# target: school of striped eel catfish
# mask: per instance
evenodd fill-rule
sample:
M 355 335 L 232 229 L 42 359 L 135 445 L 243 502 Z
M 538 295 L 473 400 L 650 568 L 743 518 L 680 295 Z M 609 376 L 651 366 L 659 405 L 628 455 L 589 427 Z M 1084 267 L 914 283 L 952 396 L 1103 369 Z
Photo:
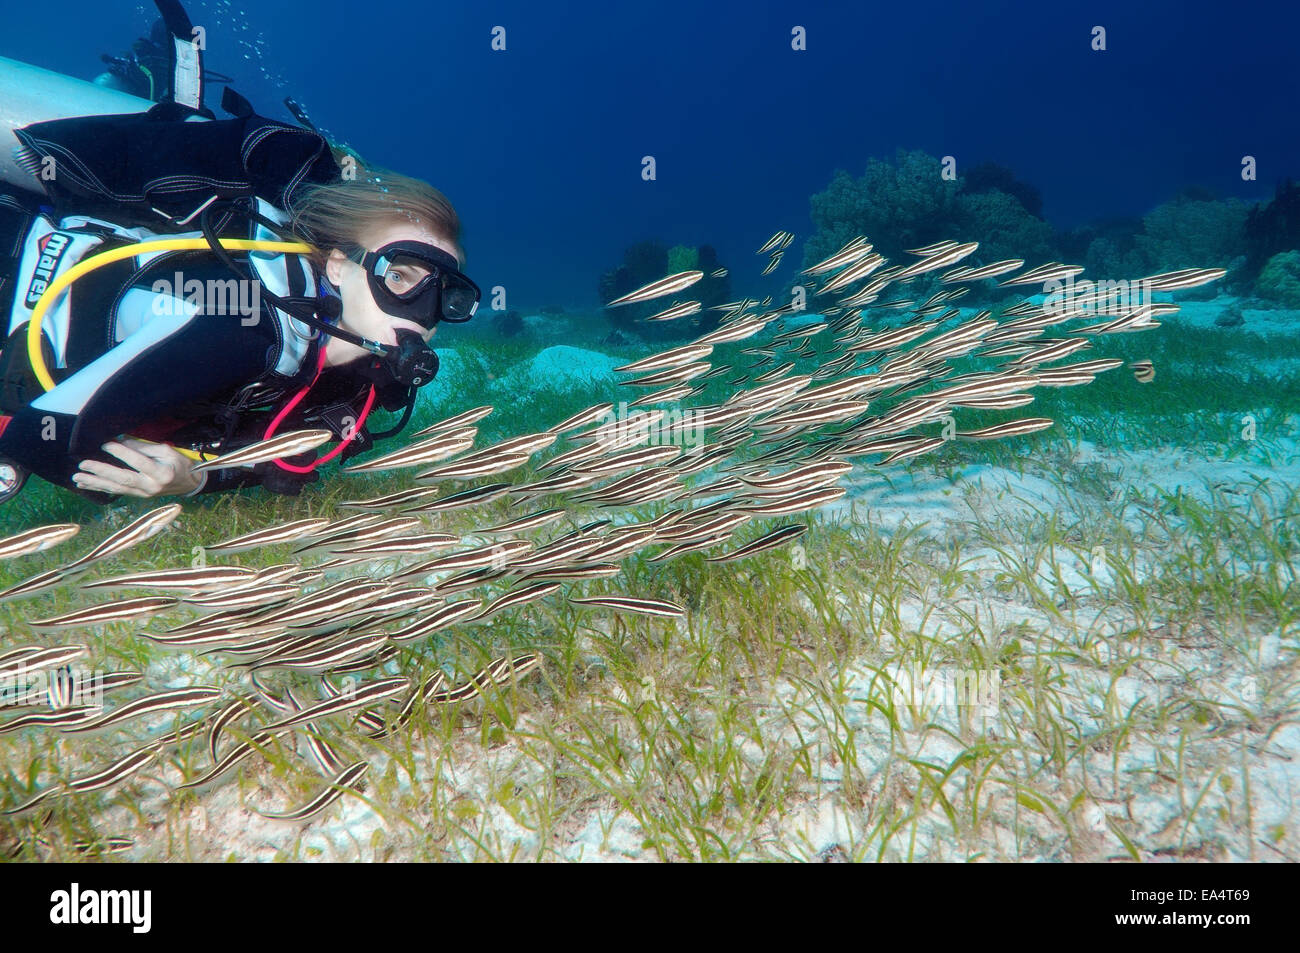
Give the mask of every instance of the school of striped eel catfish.
M 861 457 L 883 466 L 934 451 L 945 439 L 911 432 L 959 411 L 1018 408 L 1033 402 L 1032 388 L 1080 386 L 1124 361 L 1099 359 L 1046 366 L 1090 347 L 1090 337 L 1152 328 L 1178 306 L 1163 301 L 1117 310 L 1101 290 L 1077 295 L 1060 307 L 1026 299 L 994 316 L 984 309 L 947 331 L 938 328 L 961 314 L 951 303 L 985 278 L 1027 288 L 1074 277 L 1084 269 L 1055 262 L 1019 273 L 1023 260 L 957 267 L 978 245 L 945 241 L 907 252 L 917 260 L 893 266 L 861 236 L 803 273 L 828 306 L 816 308 L 749 300 L 731 303 L 715 329 L 690 343 L 622 366 L 627 387 L 657 388 L 629 406 L 678 405 L 686 410 L 656 432 L 667 412 L 643 408 L 618 416 L 610 403 L 593 406 L 549 428 L 474 450 L 476 423 L 493 411 L 479 407 L 425 428 L 404 448 L 344 469 L 344 474 L 421 467 L 412 489 L 340 504 L 359 513 L 339 520 L 300 519 L 204 546 L 213 555 L 294 543 L 296 560 L 260 570 L 212 564 L 82 580 L 96 565 L 162 532 L 183 509 L 179 503 L 152 509 L 71 563 L 24 580 L 0 594 L 0 601 L 30 597 L 70 583 L 93 595 L 122 589 L 150 594 L 99 602 L 58 616 L 32 616 L 27 625 L 40 634 L 184 612 L 193 617 L 176 626 L 133 633 L 169 648 L 215 654 L 239 674 L 238 689 L 198 685 L 125 697 L 147 680 L 138 672 L 100 673 L 96 688 L 113 702 L 77 705 L 66 680 L 46 676 L 88 656 L 82 644 L 18 644 L 12 632 L 0 647 L 0 682 L 9 684 L 0 735 L 31 728 L 71 735 L 108 730 L 160 712 L 189 718 L 104 766 L 68 777 L 52 764 L 43 784 L 23 785 L 7 765 L 12 784 L 31 793 L 2 809 L 11 816 L 71 795 L 106 791 L 131 779 L 177 746 L 199 739 L 210 763 L 177 789 L 204 788 L 251 760 L 276 739 L 297 732 L 327 784 L 301 808 L 263 816 L 303 822 L 363 785 L 368 761 L 350 763 L 322 738 L 319 723 L 345 717 L 362 737 L 378 739 L 404 730 L 422 707 L 455 703 L 526 675 L 543 661 L 538 653 L 500 657 L 461 685 L 449 685 L 441 670 L 424 679 L 378 675 L 401 649 L 456 626 L 470 626 L 585 581 L 619 575 L 621 561 L 653 547 L 655 563 L 703 550 L 711 562 L 737 560 L 793 541 L 808 528 L 798 522 L 762 527 L 746 542 L 731 543 L 751 523 L 808 512 L 846 494 L 840 481 Z M 229 453 L 202 466 L 248 465 L 317 447 L 331 436 L 327 431 L 299 431 Z M 476 531 L 472 540 L 438 530 L 438 515 L 505 499 L 528 513 Z M 665 600 L 613 594 L 569 597 L 586 608 L 676 618 L 685 609 Z M 0 558 L 13 558 L 64 543 L 78 532 L 78 525 L 58 523 L 0 540 Z M 1146 292 L 1193 288 L 1223 276 L 1221 269 L 1189 269 L 1143 278 Z M 693 270 L 664 278 L 610 303 L 616 306 L 677 294 L 704 276 Z M 1031 417 L 955 434 L 958 439 L 983 440 L 1027 434 L 1053 425 L 1049 418 Z M 541 543 L 523 535 L 587 509 L 607 516 Z M 887 288 L 945 268 L 927 301 L 884 297 Z M 443 485 L 513 472 L 531 461 L 539 478 L 527 483 L 492 482 L 443 495 Z M 729 373 L 736 390 L 720 403 L 688 406 L 707 381 Z M 652 503 L 672 506 L 654 519 L 617 521 L 607 514 Z M 955 375 L 953 359 L 979 356 L 1004 359 L 992 369 Z M 781 230 L 759 249 L 773 269 L 794 236 Z M 675 320 L 700 311 L 700 303 L 685 300 L 647 320 Z M 895 327 L 874 330 L 865 319 L 893 312 L 905 317 Z M 93 853 L 130 847 L 127 838 L 75 846 Z M 1099 318 L 1060 337 L 1043 337 L 1046 328 Z M 714 350 L 748 341 L 751 345 L 720 361 Z M 794 374 L 796 356 L 817 361 L 810 373 Z M 685 427 L 709 438 L 686 450 Z M 1151 379 L 1150 361 L 1131 365 L 1139 380 Z M 299 699 L 304 684 L 314 686 L 315 700 Z M 785 316 L 807 310 L 798 326 Z

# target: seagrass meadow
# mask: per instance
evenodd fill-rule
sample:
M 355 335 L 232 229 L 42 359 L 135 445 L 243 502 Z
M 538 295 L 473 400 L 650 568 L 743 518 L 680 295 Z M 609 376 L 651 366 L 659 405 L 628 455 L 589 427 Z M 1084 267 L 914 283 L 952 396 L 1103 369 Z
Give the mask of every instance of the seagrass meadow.
M 334 468 L 295 499 L 252 490 L 186 500 L 166 529 L 42 591 L 0 602 L 5 652 L 85 646 L 69 670 L 93 687 L 109 673 L 139 673 L 138 681 L 103 692 L 104 712 L 203 686 L 213 695 L 83 732 L 40 723 L 9 731 L 16 718 L 57 707 L 0 705 L 0 855 L 15 861 L 232 860 L 1297 860 L 1298 633 L 1300 325 L 1288 311 L 1232 329 L 1213 325 L 1228 297 L 1186 302 L 1167 292 L 1142 334 L 1096 332 L 1096 311 L 1071 315 L 1092 362 L 1075 381 L 1030 318 L 1046 314 L 1041 297 L 1004 299 L 989 309 L 932 307 L 913 284 L 850 308 L 821 297 L 805 311 L 735 309 L 720 331 L 763 317 L 745 339 L 717 341 L 689 377 L 695 394 L 619 408 L 666 383 L 631 385 L 621 367 L 655 353 L 651 344 L 573 348 L 582 315 L 550 317 L 540 333 L 505 342 L 472 325 L 439 335 L 445 369 L 406 433 L 370 458 L 424 438 L 408 435 L 491 404 L 472 440 L 440 468 L 609 403 L 619 424 L 650 411 L 727 409 L 692 446 L 677 430 L 600 448 L 586 421 L 497 473 L 419 480 L 410 468 L 350 473 Z M 164 596 L 131 619 L 52 627 L 66 613 L 160 596 L 142 585 L 107 591 L 86 584 L 149 571 L 243 567 L 251 580 L 296 578 L 297 592 L 250 609 L 267 624 L 188 644 L 165 636 L 223 610 L 193 600 L 231 596 L 235 582 Z M 0 588 L 61 568 L 166 501 L 132 501 L 102 510 L 71 494 L 34 484 L 0 515 L 4 535 L 65 522 L 84 527 L 72 540 L 0 563 Z M 298 626 L 307 647 L 350 651 L 322 663 L 245 651 L 257 639 L 284 633 L 283 612 L 351 579 L 374 588 L 337 591 Z M 655 444 L 682 451 L 558 487 L 526 488 Z M 220 541 L 310 518 L 314 534 L 258 548 L 223 552 Z M 834 392 L 800 403 L 797 394 L 854 378 L 856 409 Z M 983 441 L 978 430 L 1041 417 L 1050 424 Z M 459 600 L 471 609 L 425 631 L 410 627 Z M 993 396 L 950 388 L 1028 376 Z M 354 504 L 421 487 L 437 491 L 360 510 Z M 432 554 L 400 542 L 436 534 L 455 540 Z M 993 403 L 1031 391 L 1033 418 Z M 451 495 L 495 483 L 498 489 L 439 510 Z M 418 500 L 413 522 L 372 529 Z M 468 553 L 462 561 L 408 572 L 426 558 Z M 586 446 L 604 453 L 553 466 L 548 461 Z M 511 530 L 510 522 L 550 509 L 550 520 Z M 361 539 L 393 550 L 346 554 Z M 954 242 L 896 265 L 941 258 Z M 653 475 L 610 492 L 629 472 Z

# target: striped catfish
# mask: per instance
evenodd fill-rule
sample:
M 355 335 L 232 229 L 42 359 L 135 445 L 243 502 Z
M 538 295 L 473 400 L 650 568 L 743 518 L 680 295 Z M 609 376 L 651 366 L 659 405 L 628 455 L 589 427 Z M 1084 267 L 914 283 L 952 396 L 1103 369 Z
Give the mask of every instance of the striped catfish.
M 293 821 L 303 821 L 308 820 L 322 812 L 342 797 L 347 791 L 361 791 L 361 781 L 370 766 L 368 762 L 362 761 L 348 766 L 333 778 L 330 785 L 302 806 L 284 813 L 274 813 L 258 812 L 263 817 L 274 820 Z

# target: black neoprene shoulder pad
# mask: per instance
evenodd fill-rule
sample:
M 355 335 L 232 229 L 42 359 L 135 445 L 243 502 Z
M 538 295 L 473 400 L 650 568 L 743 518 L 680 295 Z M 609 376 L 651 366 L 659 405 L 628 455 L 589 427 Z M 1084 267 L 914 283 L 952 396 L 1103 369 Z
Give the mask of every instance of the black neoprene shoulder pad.
M 187 121 L 165 110 L 155 109 L 145 113 L 78 117 L 35 123 L 14 131 L 31 158 L 54 157 L 58 174 L 42 182 L 55 207 L 123 222 L 124 218 L 159 229 L 166 222 L 155 210 L 183 219 L 214 195 L 224 199 L 258 196 L 281 208 L 300 184 L 335 181 L 341 175 L 325 138 L 315 131 L 252 114 L 223 120 Z

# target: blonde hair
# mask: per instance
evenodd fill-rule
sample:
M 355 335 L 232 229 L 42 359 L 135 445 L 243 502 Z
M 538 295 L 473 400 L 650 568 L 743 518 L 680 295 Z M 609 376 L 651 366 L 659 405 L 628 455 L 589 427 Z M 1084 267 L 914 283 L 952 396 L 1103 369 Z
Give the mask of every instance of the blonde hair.
M 455 245 L 464 264 L 460 219 L 451 203 L 441 192 L 424 181 L 373 166 L 363 169 L 349 156 L 343 155 L 340 162 L 345 171 L 345 178 L 327 184 L 309 184 L 296 191 L 288 203 L 291 229 L 303 240 L 315 246 L 316 252 L 310 257 L 316 266 L 322 267 L 331 250 L 337 247 L 350 257 L 365 245 L 366 236 L 387 225 L 412 223 Z M 346 178 L 350 167 L 355 176 Z

